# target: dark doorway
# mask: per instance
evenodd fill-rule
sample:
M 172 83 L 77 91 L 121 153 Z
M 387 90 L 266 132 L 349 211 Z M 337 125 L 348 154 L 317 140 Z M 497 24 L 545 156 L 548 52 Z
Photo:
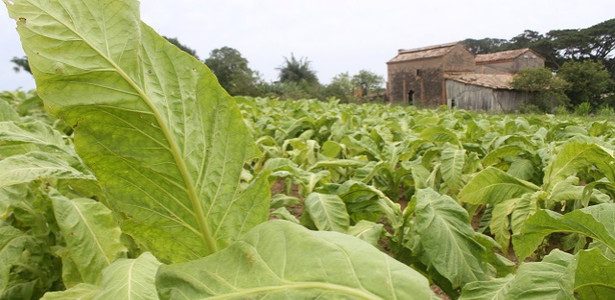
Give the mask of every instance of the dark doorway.
M 413 105 L 414 95 L 414 90 L 410 90 L 408 93 L 408 103 L 409 105 Z

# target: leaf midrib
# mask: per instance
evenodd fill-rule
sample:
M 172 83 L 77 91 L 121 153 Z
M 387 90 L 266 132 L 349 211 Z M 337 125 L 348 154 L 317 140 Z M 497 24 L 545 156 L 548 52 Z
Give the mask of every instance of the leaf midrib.
M 550 173 L 548 179 L 548 181 L 545 186 L 549 188 L 553 181 L 553 180 L 558 177 L 575 161 L 580 157 L 589 152 L 595 150 L 591 148 L 584 148 L 584 149 L 572 156 L 572 158 L 567 160 L 567 162 L 561 167 L 553 173 L 551 173 L 555 167 L 553 164 L 550 167 Z
M 446 175 L 442 175 L 448 177 L 448 181 L 453 182 L 452 186 L 457 191 L 461 182 L 461 174 L 463 170 L 463 159 L 464 151 L 460 150 L 454 150 L 451 156 L 451 168 L 452 172 L 446 172 Z M 459 166 L 460 162 L 461 160 L 461 165 Z M 459 155 L 461 152 L 461 156 Z
M 91 236 L 95 243 L 97 249 L 99 250 L 107 265 L 111 265 L 111 261 L 107 255 L 96 233 L 90 225 L 87 219 L 82 212 L 80 208 L 75 201 L 70 201 L 70 205 L 74 208 L 76 213 L 78 214 L 80 219 L 86 228 L 90 236 Z
M 470 264 L 467 253 L 470 252 L 471 257 L 475 258 L 467 247 L 462 247 L 461 243 L 457 237 L 463 233 L 459 232 L 457 235 L 452 229 L 454 224 L 448 222 L 448 219 L 444 217 L 439 214 L 439 210 L 430 203 L 427 205 L 431 206 L 434 215 L 432 220 L 430 221 L 430 225 L 432 225 L 436 219 L 437 220 L 442 223 L 445 230 L 451 238 L 450 240 L 454 241 L 454 245 L 462 256 L 462 263 L 467 267 L 475 281 L 480 280 L 475 272 L 476 269 Z M 462 273 L 460 276 L 465 277 Z M 460 238 L 464 238 L 464 236 L 460 236 Z M 439 268 L 438 266 L 434 266 L 435 268 Z M 465 236 L 466 239 L 470 237 Z
M 335 226 L 335 221 L 334 223 L 333 217 L 329 208 L 325 202 L 322 196 L 320 194 L 316 197 L 318 198 L 318 202 L 322 208 L 324 212 L 325 217 L 327 222 L 328 227 L 329 225 L 330 230 L 333 230 Z
M 112 66 L 115 71 L 137 92 L 140 97 L 152 111 L 157 123 L 159 124 L 165 138 L 169 144 L 171 153 L 176 163 L 182 177 L 186 185 L 186 191 L 190 199 L 191 205 L 195 209 L 196 217 L 195 217 L 201 231 L 200 236 L 211 254 L 218 251 L 217 245 L 209 227 L 203 216 L 204 211 L 194 185 L 189 174 L 187 166 L 181 156 L 177 142 L 163 121 L 161 114 L 156 108 L 154 104 L 147 95 L 128 74 L 127 74 L 109 57 L 104 54 L 76 30 L 43 8 L 38 6 L 34 3 L 30 3 L 39 9 L 67 28 L 77 36 L 93 50 Z

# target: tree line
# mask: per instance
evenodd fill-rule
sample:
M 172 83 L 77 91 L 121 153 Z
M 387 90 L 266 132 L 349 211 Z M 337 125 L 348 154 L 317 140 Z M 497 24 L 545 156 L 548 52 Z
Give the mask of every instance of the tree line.
M 277 68 L 278 74 L 278 80 L 269 83 L 263 79 L 259 72 L 249 68 L 247 59 L 243 57 L 238 50 L 228 47 L 211 50 L 210 56 L 204 62 L 218 78 L 221 85 L 232 95 L 239 95 L 273 97 L 285 99 L 305 99 L 310 98 L 321 99 L 334 97 L 344 102 L 363 101 L 367 96 L 376 95 L 383 92 L 384 78 L 370 71 L 362 70 L 352 76 L 347 73 L 342 73 L 335 76 L 329 84 L 321 84 L 308 58 L 298 58 L 293 54 L 285 58 L 281 65 Z
M 608 108 L 612 110 L 615 105 L 615 58 L 612 54 L 615 50 L 615 19 L 611 19 L 586 28 L 576 29 L 552 30 L 544 34 L 531 30 L 527 30 L 509 40 L 496 38 L 468 39 L 462 41 L 470 51 L 476 54 L 483 54 L 516 49 L 529 48 L 536 52 L 545 58 L 545 69 L 524 70 L 513 80 L 513 85 L 516 89 L 532 92 L 535 96 L 530 105 L 532 110 L 544 112 L 551 112 L 558 107 L 572 110 L 583 107 L 590 111 L 602 108 Z
M 536 95 L 528 105 L 529 109 L 544 112 L 551 112 L 556 108 L 574 109 L 582 105 L 589 106 L 590 111 L 604 107 L 615 108 L 615 59 L 612 54 L 615 50 L 615 19 L 611 19 L 587 28 L 579 29 L 552 30 L 544 34 L 529 29 L 509 40 L 496 38 L 467 39 L 462 42 L 475 54 L 483 54 L 515 49 L 529 48 L 545 57 L 545 69 L 524 70 L 512 83 L 516 89 L 532 92 Z M 297 58 L 292 54 L 284 59 L 278 69 L 278 80 L 268 83 L 259 72 L 250 68 L 248 60 L 236 49 L 229 47 L 222 47 L 211 51 L 208 58 L 202 60 L 217 77 L 221 85 L 232 95 L 241 95 L 292 99 L 311 98 L 322 99 L 334 97 L 344 102 L 354 102 L 380 98 L 384 99 L 384 78 L 366 69 L 352 75 L 347 72 L 336 75 L 329 84 L 321 84 L 308 58 Z M 15 57 L 11 60 L 15 65 L 14 70 L 31 72 L 26 57 Z M 201 61 L 195 50 L 182 44 L 175 38 L 164 37 L 170 42 Z

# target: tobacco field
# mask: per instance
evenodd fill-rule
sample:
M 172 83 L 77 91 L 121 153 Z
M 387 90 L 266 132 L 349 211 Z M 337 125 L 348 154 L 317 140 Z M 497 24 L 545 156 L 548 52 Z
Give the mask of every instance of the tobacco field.
M 614 299 L 615 293 L 615 124 L 612 119 L 545 115 L 489 115 L 445 108 L 430 110 L 379 104 L 343 104 L 335 101 L 300 100 L 296 101 L 228 96 L 206 65 L 167 42 L 139 19 L 139 2 L 130 0 L 84 1 L 3 0 L 15 22 L 37 83 L 37 92 L 9 91 L 0 93 L 0 299 L 438 299 L 440 294 L 453 299 Z

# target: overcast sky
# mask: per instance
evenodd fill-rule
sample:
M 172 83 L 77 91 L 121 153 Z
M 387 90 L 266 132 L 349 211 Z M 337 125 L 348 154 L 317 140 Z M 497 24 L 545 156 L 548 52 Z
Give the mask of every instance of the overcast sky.
M 309 60 L 321 83 L 328 83 L 337 73 L 348 72 L 352 75 L 363 68 L 381 75 L 386 76 L 386 63 L 401 48 L 414 48 L 463 40 L 467 38 L 481 39 L 486 37 L 509 39 L 529 29 L 544 33 L 553 29 L 570 29 L 585 28 L 615 17 L 615 0 L 547 0 L 488 1 L 484 0 L 426 0 L 422 1 L 382 0 L 303 0 L 206 0 L 142 0 L 140 17 L 162 35 L 176 37 L 184 44 L 196 50 L 201 59 L 206 59 L 212 49 L 228 46 L 239 50 L 248 61 L 251 68 L 260 72 L 267 81 L 277 80 L 277 69 L 292 52 L 298 58 L 304 57 Z M 34 83 L 29 74 L 14 72 L 10 58 L 23 55 L 13 20 L 9 19 L 5 5 L 0 6 L 0 91 L 34 88 Z

